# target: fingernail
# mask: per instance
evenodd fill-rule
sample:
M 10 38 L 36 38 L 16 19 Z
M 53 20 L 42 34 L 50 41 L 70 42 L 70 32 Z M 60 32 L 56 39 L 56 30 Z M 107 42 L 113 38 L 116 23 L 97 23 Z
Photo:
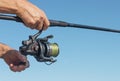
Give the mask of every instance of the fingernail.
M 8 65 L 11 67 L 13 67 L 13 64 Z

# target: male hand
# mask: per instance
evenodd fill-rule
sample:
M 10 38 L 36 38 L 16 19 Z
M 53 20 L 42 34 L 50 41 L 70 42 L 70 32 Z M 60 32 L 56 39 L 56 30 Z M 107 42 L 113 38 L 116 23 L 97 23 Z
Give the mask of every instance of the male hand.
M 49 21 L 46 16 L 44 12 L 40 9 L 31 3 L 27 0 L 0 0 L 0 13 L 4 13 L 15 14 L 22 19 L 25 25 L 30 28 L 33 29 L 41 30 L 42 29 L 44 30 L 48 28 L 49 24 L 50 24 Z
M 2 58 L 3 58 L 6 63 L 8 64 L 10 69 L 15 72 L 20 72 L 24 70 L 29 67 L 29 63 L 26 58 L 26 57 L 22 55 L 16 50 L 9 50 L 9 51 L 5 53 L 7 54 L 4 54 Z
M 31 3 L 26 0 L 15 0 L 18 2 L 17 6 L 18 4 L 17 8 L 18 7 L 16 14 L 17 16 L 21 18 L 26 26 L 32 28 L 30 29 L 34 29 L 41 30 L 41 29 L 46 30 L 48 27 L 50 23 L 49 22 L 49 21 L 46 16 L 44 12 L 40 9 Z

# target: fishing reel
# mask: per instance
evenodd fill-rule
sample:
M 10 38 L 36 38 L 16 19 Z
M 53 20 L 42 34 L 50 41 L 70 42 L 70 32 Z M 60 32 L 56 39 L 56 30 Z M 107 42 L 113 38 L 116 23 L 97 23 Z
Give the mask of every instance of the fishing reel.
M 49 61 L 49 64 L 51 64 L 57 61 L 55 60 L 57 59 L 53 59 L 59 55 L 59 48 L 57 43 L 51 43 L 47 41 L 51 38 L 53 38 L 53 35 L 50 35 L 43 38 L 37 38 L 42 32 L 42 30 L 40 31 L 34 35 L 32 36 L 30 35 L 28 40 L 26 40 L 22 41 L 22 45 L 24 45 L 19 47 L 19 52 L 20 50 L 21 54 L 25 56 L 30 55 L 34 57 L 35 57 L 35 59 L 39 62 L 45 62 L 47 65 Z

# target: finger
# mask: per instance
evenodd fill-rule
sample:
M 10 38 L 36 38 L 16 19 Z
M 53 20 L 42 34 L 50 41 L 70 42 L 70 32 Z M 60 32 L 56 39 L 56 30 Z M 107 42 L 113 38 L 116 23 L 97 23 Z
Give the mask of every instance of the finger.
M 29 65 L 29 61 L 26 61 L 25 67 L 28 68 L 29 68 L 30 64 Z
M 17 71 L 17 67 L 15 66 L 13 65 L 15 64 L 10 64 L 9 67 L 12 71 L 16 72 Z
M 13 66 L 15 65 L 11 66 L 10 65 L 10 69 L 14 72 L 18 71 L 17 68 L 17 66 Z
M 15 65 L 11 66 L 10 65 L 10 69 L 15 72 L 20 72 L 24 70 L 25 70 L 26 67 L 22 65 L 18 66 L 13 66 Z
M 33 25 L 34 29 L 40 30 L 36 27 L 38 27 L 39 21 L 36 21 L 36 22 L 34 26 Z
M 34 29 L 40 30 L 39 26 L 38 28 L 40 21 L 41 20 L 37 17 L 34 18 L 34 19 L 36 23 L 35 23 L 33 27 L 34 27 Z
M 26 21 L 24 22 L 26 22 L 25 25 L 31 29 L 34 29 L 35 27 L 35 21 L 31 18 L 30 20 Z
M 29 61 L 25 61 L 27 62 L 21 62 L 17 65 L 20 66 L 24 66 L 26 68 L 30 67 L 29 66 Z
M 23 57 L 19 57 L 20 61 L 18 65 L 22 65 L 26 67 L 24 68 L 28 68 L 29 66 L 29 61 L 28 61 L 26 56 L 20 55 Z
M 29 66 L 29 61 L 28 61 L 26 56 L 20 54 L 20 56 L 18 56 L 19 61 L 18 65 L 22 65 L 26 67 L 24 68 L 28 68 Z
M 38 30 L 44 29 L 43 28 L 44 23 L 42 22 L 44 22 L 42 17 L 41 17 L 38 22 L 39 22 L 37 27 L 35 28 Z
M 22 65 L 21 65 L 17 67 L 19 72 L 23 71 L 23 69 L 24 71 L 26 67 Z
M 44 22 L 43 23 L 44 25 L 43 30 L 46 30 L 50 24 L 50 23 L 45 13 L 44 12 L 40 13 L 43 15 L 44 21 L 43 19 Z
M 9 66 L 12 71 L 16 72 L 20 72 L 24 70 L 28 67 L 28 63 L 25 65 L 18 65 L 10 64 Z M 27 66 L 26 67 L 26 65 L 27 65 Z
M 50 24 L 50 23 L 46 16 L 45 15 L 44 24 L 44 28 L 42 29 L 46 30 Z

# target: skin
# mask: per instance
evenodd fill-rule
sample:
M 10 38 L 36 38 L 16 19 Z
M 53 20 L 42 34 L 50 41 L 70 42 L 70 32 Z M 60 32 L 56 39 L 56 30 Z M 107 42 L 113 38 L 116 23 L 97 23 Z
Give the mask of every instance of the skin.
M 36 6 L 31 3 L 27 0 L 0 0 L 0 13 L 4 13 L 15 14 L 22 19 L 26 27 L 28 27 L 32 29 L 41 30 L 41 29 L 46 30 L 48 27 L 50 23 L 49 22 L 49 21 L 46 16 L 44 12 Z M 0 43 L 0 56 L 6 63 L 13 72 L 20 72 L 24 70 L 29 67 L 29 63 L 26 57 L 24 56 L 18 51 L 10 47 L 9 46 L 2 43 Z
M 28 62 L 26 57 L 21 54 L 20 53 L 20 52 L 14 49 L 13 49 L 10 47 L 2 43 L 0 43 L 0 56 L 6 63 L 7 65 L 8 63 L 9 68 L 14 72 L 20 72 L 24 70 L 29 67 L 29 62 Z M 24 64 L 23 65 L 23 63 L 24 63 Z
M 28 1 L 26 0 L 0 0 L 0 12 L 2 13 L 6 13 L 15 14 L 23 20 L 25 25 L 30 28 L 32 29 L 36 29 L 39 30 L 43 28 L 43 30 L 46 30 L 48 27 L 50 23 L 49 22 L 44 12 L 40 9 Z

